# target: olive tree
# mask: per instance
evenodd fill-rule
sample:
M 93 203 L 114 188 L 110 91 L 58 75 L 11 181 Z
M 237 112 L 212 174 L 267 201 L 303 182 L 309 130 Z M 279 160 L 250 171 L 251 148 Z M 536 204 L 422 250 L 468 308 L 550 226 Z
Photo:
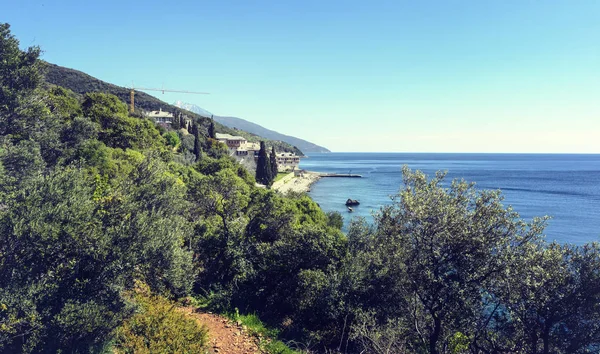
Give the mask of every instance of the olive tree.
M 476 190 L 473 184 L 458 179 L 446 184 L 445 174 L 438 172 L 432 180 L 419 171 L 413 172 L 404 166 L 404 187 L 394 199 L 392 205 L 382 208 L 376 217 L 375 231 L 362 235 L 362 249 L 370 255 L 367 259 L 372 276 L 371 285 L 376 301 L 363 306 L 375 312 L 383 324 L 391 318 L 404 318 L 404 339 L 410 351 L 426 351 L 433 354 L 451 351 L 459 346 L 468 347 L 489 322 L 488 319 L 499 309 L 493 307 L 493 294 L 500 281 L 508 272 L 516 250 L 539 237 L 543 229 L 544 219 L 539 219 L 529 224 L 522 221 L 516 212 L 503 206 L 500 191 Z

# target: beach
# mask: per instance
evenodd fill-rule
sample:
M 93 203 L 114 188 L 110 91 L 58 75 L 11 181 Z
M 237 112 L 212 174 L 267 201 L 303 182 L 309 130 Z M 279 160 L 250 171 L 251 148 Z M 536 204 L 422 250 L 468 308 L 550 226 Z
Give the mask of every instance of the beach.
M 300 176 L 295 176 L 293 172 L 290 173 L 274 183 L 270 188 L 284 194 L 285 194 L 291 191 L 294 192 L 308 192 L 311 185 L 321 178 L 320 173 L 314 172 L 306 171 Z

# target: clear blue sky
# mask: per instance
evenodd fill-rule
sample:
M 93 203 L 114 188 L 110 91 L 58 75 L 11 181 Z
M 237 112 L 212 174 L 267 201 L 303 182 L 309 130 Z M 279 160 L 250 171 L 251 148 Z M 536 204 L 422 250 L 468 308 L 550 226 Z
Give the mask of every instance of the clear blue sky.
M 44 60 L 80 70 L 109 82 L 124 86 L 136 85 L 208 92 L 212 95 L 157 94 L 167 102 L 181 100 L 194 103 L 216 114 L 241 117 L 283 133 L 294 135 L 339 151 L 462 152 L 600 152 L 600 0 L 547 0 L 331 1 L 122 1 L 20 0 L 0 4 L 0 22 L 8 22 L 23 46 L 40 45 L 44 51 Z

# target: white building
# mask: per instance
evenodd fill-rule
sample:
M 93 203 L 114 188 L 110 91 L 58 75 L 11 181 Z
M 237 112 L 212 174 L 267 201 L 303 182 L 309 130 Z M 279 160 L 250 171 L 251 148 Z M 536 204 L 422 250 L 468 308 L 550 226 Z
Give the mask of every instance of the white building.
M 278 167 L 278 171 L 282 172 L 285 171 L 295 170 L 298 166 L 300 161 L 300 157 L 292 153 L 286 152 L 282 153 L 276 153 L 276 159 Z
M 174 115 L 171 113 L 167 112 L 163 112 L 160 108 L 159 111 L 152 111 L 146 112 L 146 117 L 153 120 L 155 123 L 159 123 L 170 124 L 172 123 L 174 119 Z
M 249 142 L 243 137 L 239 136 L 235 136 L 228 134 L 216 133 L 216 139 L 226 145 L 229 151 L 230 156 L 234 157 L 247 168 L 254 170 L 256 169 L 256 163 L 260 149 L 260 143 Z M 295 169 L 299 164 L 300 158 L 292 153 L 285 152 L 283 153 L 277 153 L 276 158 L 278 166 L 278 171 L 290 171 Z

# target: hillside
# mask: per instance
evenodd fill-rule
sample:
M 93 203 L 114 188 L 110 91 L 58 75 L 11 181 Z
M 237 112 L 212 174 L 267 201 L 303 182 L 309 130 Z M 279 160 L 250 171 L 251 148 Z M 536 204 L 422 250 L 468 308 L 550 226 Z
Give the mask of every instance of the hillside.
M 277 140 L 285 142 L 297 147 L 305 153 L 314 153 L 331 152 L 326 148 L 293 136 L 282 134 L 241 118 L 220 116 L 215 115 L 214 118 L 216 122 L 233 129 L 238 129 L 272 140 Z M 196 105 L 177 101 L 175 104 L 176 106 L 204 116 L 210 116 L 211 113 Z
M 130 89 L 105 82 L 83 72 L 50 63 L 46 63 L 46 74 L 45 78 L 47 83 L 67 88 L 76 93 L 83 94 L 90 92 L 100 92 L 112 94 L 116 96 L 122 101 L 129 105 L 130 95 Z M 202 115 L 167 103 L 159 99 L 144 92 L 136 91 L 135 98 L 136 111 L 139 109 L 147 111 L 160 109 L 174 113 L 180 113 L 196 120 L 203 122 L 203 126 L 208 126 L 206 114 Z M 261 140 L 265 140 L 268 147 L 274 146 L 279 151 L 292 152 L 300 156 L 304 156 L 303 152 L 297 147 L 278 139 L 273 139 L 266 136 L 260 136 L 254 133 L 232 129 L 216 121 L 215 127 L 217 132 L 243 136 L 250 141 L 257 142 Z

